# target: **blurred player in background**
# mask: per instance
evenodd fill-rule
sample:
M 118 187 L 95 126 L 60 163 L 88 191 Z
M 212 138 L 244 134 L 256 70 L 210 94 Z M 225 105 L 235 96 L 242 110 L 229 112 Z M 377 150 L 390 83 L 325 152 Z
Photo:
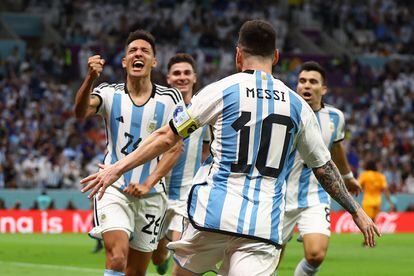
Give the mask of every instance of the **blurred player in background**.
M 327 192 L 323 189 L 318 180 L 300 156 L 296 154 L 292 170 L 287 178 L 286 209 L 284 220 L 283 239 L 284 248 L 293 235 L 294 228 L 297 224 L 300 233 L 300 237 L 303 241 L 305 258 L 297 265 L 294 276 L 309 275 L 315 275 L 326 255 L 330 234 L 330 198 Z M 297 92 L 311 107 L 317 118 L 324 143 L 330 150 L 332 159 L 337 166 L 349 191 L 357 195 L 360 190 L 360 186 L 354 177 L 347 161 L 344 147 L 342 142 L 345 136 L 344 129 L 345 124 L 343 113 L 339 110 L 323 103 L 323 96 L 327 93 L 326 72 L 318 62 L 310 61 L 302 64 L 298 77 Z
M 390 192 L 387 186 L 386 177 L 381 173 L 377 169 L 376 162 L 372 160 L 368 161 L 365 167 L 365 171 L 361 173 L 358 179 L 361 185 L 363 190 L 363 194 L 362 207 L 371 219 L 375 221 L 376 217 L 381 210 L 381 194 L 384 193 L 385 197 L 388 202 L 391 211 L 395 211 L 395 207 L 391 199 Z
M 183 222 L 183 217 L 185 216 L 188 193 L 191 187 L 193 178 L 202 163 L 210 153 L 209 146 L 210 139 L 209 130 L 206 126 L 196 130 L 191 136 L 184 140 L 184 150 L 176 164 L 172 170 L 166 177 L 168 203 L 168 207 L 162 233 L 163 237 L 152 257 L 153 263 L 157 265 L 157 272 L 162 275 L 168 270 L 169 250 L 165 247 L 169 241 L 175 241 L 179 239 L 181 235 Z M 191 100 L 197 80 L 195 69 L 195 61 L 190 54 L 178 53 L 169 60 L 168 67 L 167 81 L 170 86 L 179 89 L 183 95 L 184 103 L 188 106 Z M 178 274 L 182 270 L 175 262 L 173 265 L 173 275 Z
M 98 54 L 88 59 L 88 73 L 76 96 L 75 113 L 78 118 L 85 118 L 95 114 L 101 115 L 105 121 L 107 129 L 108 141 L 104 164 L 109 165 L 129 154 L 138 147 L 139 143 L 157 129 L 168 122 L 176 104 L 182 102 L 181 93 L 175 89 L 163 87 L 151 82 L 151 72 L 157 63 L 155 56 L 155 40 L 151 34 L 141 29 L 131 33 L 127 39 L 125 47 L 125 55 L 121 63 L 126 72 L 126 83 L 112 84 L 104 83 L 92 89 L 95 81 L 102 71 L 105 62 Z M 158 234 L 166 209 L 166 196 L 163 176 L 170 170 L 179 156 L 182 147 L 178 145 L 164 155 L 162 159 L 156 158 L 147 160 L 145 164 L 126 173 L 109 188 L 105 196 L 94 199 L 95 208 L 94 213 L 94 227 L 90 233 L 93 238 L 103 238 L 106 252 L 105 275 L 141 275 L 145 275 L 152 253 L 156 249 L 158 242 Z M 142 191 L 146 196 L 137 197 Z M 132 181 L 141 185 L 129 185 Z
M 218 273 L 228 275 L 271 275 L 276 268 L 281 250 L 286 176 L 291 169 L 293 153 L 296 148 L 330 195 L 352 214 L 354 220 L 370 246 L 375 244 L 374 235 L 379 233 L 375 225 L 348 192 L 337 168 L 330 158 L 330 154 L 323 141 L 316 117 L 307 103 L 279 80 L 272 77 L 272 66 L 277 63 L 276 32 L 270 24 L 261 20 L 252 20 L 244 23 L 240 30 L 236 54 L 237 73 L 207 86 L 194 96 L 188 109 L 184 104 L 177 105 L 172 119 L 169 124 L 156 131 L 131 154 L 100 171 L 85 178 L 81 182 L 85 184 L 84 192 L 92 190 L 91 195 L 105 193 L 105 189 L 118 179 L 123 173 L 145 162 L 166 151 L 183 138 L 187 137 L 198 128 L 207 124 L 211 125 L 214 138 L 211 145 L 212 163 L 201 167 L 196 176 L 188 200 L 188 219 L 184 223 L 184 231 L 179 241 L 169 243 L 168 247 L 174 251 L 174 258 L 184 268 L 195 273 L 203 273 L 210 270 L 217 271 L 217 263 L 222 262 Z

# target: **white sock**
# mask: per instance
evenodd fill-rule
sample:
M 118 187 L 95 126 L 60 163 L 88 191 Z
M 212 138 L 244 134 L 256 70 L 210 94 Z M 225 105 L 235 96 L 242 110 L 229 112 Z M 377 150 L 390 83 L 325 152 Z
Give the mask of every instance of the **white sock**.
M 299 263 L 296 268 L 294 274 L 294 276 L 310 276 L 314 275 L 319 271 L 319 267 L 315 267 L 308 263 L 304 257 Z
M 105 269 L 104 272 L 104 276 L 125 276 L 125 273 L 121 272 L 108 269 Z

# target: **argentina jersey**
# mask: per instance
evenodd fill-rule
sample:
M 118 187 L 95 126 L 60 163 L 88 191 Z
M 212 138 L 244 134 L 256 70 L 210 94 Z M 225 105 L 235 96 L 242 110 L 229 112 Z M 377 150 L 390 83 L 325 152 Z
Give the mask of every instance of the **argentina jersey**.
M 112 164 L 130 153 L 137 148 L 141 141 L 147 137 L 153 132 L 168 122 L 171 117 L 176 104 L 182 101 L 182 94 L 177 90 L 172 88 L 168 88 L 154 84 L 151 96 L 147 102 L 140 106 L 134 104 L 124 83 L 116 84 L 103 83 L 94 89 L 92 94 L 97 96 L 101 99 L 101 103 L 96 112 L 105 119 L 107 138 L 107 151 L 103 163 L 107 165 Z M 138 183 L 143 183 L 153 170 L 156 168 L 159 158 L 156 158 L 146 163 L 127 172 L 112 185 L 122 190 L 131 182 Z M 165 192 L 165 180 L 161 179 L 151 190 L 150 193 L 154 193 Z
M 311 168 L 307 166 L 298 153 L 295 156 L 294 164 L 292 170 L 288 176 L 287 181 L 286 204 L 286 210 L 288 211 L 299 208 L 305 208 L 321 204 L 330 204 L 330 197 L 326 191 L 322 187 L 314 175 Z M 315 112 L 320 128 L 321 133 L 325 144 L 328 147 L 329 151 L 334 143 L 343 140 L 345 135 L 344 130 L 345 123 L 343 114 L 340 110 L 328 105 L 324 105 L 319 111 Z
M 187 200 L 188 192 L 192 184 L 193 178 L 201 165 L 203 143 L 211 141 L 208 129 L 206 125 L 205 127 L 198 129 L 192 133 L 193 134 L 183 141 L 183 151 L 170 173 L 166 175 L 167 193 L 169 200 Z
M 188 198 L 188 216 L 195 229 L 218 232 L 260 240 L 272 244 L 281 244 L 281 234 L 285 204 L 285 178 L 293 162 L 293 154 L 295 147 L 306 157 L 308 162 L 314 166 L 321 166 L 330 160 L 330 154 L 323 143 L 315 116 L 306 102 L 280 81 L 261 71 L 249 71 L 227 77 L 204 88 L 192 100 L 192 104 L 186 111 L 182 106 L 174 112 L 173 129 L 180 135 L 184 137 L 198 127 L 211 125 L 213 139 L 211 143 L 212 162 L 208 167 L 202 166 L 196 176 Z

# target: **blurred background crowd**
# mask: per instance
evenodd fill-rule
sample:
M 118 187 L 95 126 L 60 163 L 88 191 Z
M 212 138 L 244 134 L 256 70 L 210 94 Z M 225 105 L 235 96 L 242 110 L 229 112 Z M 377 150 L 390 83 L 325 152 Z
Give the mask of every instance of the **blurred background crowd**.
M 368 160 L 376 160 L 380 170 L 385 174 L 391 191 L 395 193 L 414 193 L 414 44 L 414 17 L 410 16 L 414 5 L 412 1 L 384 0 L 354 1 L 350 0 L 270 1 L 263 0 L 221 1 L 132 0 L 114 1 L 79 1 L 5 0 L 0 5 L 1 14 L 0 21 L 0 90 L 2 94 L 0 98 L 0 188 L 29 188 L 79 189 L 79 179 L 97 170 L 96 164 L 103 159 L 106 140 L 102 120 L 97 118 L 83 122 L 76 121 L 72 112 L 75 93 L 87 71 L 87 57 L 99 53 L 106 61 L 105 70 L 99 81 L 124 82 L 124 74 L 121 64 L 125 39 L 130 31 L 139 28 L 147 29 L 156 37 L 158 66 L 153 75 L 155 83 L 165 84 L 166 63 L 175 52 L 188 52 L 195 56 L 200 87 L 234 72 L 234 48 L 239 27 L 246 19 L 265 18 L 274 25 L 278 33 L 277 47 L 281 53 L 280 63 L 274 68 L 274 75 L 285 81 L 295 91 L 298 68 L 301 62 L 313 59 L 324 65 L 328 72 L 329 93 L 324 100 L 344 111 L 346 118 L 346 142 L 349 160 L 357 176 Z M 26 33 L 16 23 L 22 16 L 34 21 L 26 28 L 39 28 Z

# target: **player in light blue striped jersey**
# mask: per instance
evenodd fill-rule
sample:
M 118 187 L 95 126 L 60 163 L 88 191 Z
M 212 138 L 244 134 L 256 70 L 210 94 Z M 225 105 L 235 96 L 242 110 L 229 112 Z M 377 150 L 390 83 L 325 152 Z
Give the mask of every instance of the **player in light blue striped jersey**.
M 166 175 L 168 206 L 161 234 L 164 236 L 160 241 L 157 248 L 152 257 L 153 263 L 157 265 L 157 272 L 163 276 L 168 268 L 169 252 L 166 246 L 169 241 L 177 241 L 181 235 L 183 216 L 185 215 L 188 193 L 191 187 L 194 176 L 202 163 L 210 153 L 209 148 L 210 136 L 208 126 L 198 129 L 189 137 L 183 141 L 184 145 L 184 149 L 178 161 L 170 173 Z M 195 61 L 191 55 L 184 53 L 178 53 L 169 60 L 167 68 L 168 70 L 167 81 L 170 86 L 179 89 L 183 96 L 184 102 L 188 107 L 193 96 L 194 87 L 197 81 Z M 173 263 L 173 275 L 180 273 L 180 267 Z
M 169 243 L 168 247 L 174 251 L 175 261 L 190 272 L 203 273 L 210 270 L 217 271 L 221 275 L 270 275 L 275 271 L 281 250 L 283 223 L 285 208 L 285 179 L 293 163 L 294 151 L 298 150 L 308 166 L 312 168 L 328 193 L 353 215 L 354 220 L 363 233 L 368 244 L 373 247 L 375 233 L 380 234 L 375 225 L 347 191 L 339 172 L 330 159 L 330 154 L 323 141 L 315 114 L 304 100 L 279 80 L 272 76 L 272 66 L 279 60 L 276 48 L 276 33 L 270 24 L 261 20 L 252 20 L 244 23 L 240 30 L 236 54 L 237 73 L 208 85 L 193 97 L 188 108 L 183 104 L 177 105 L 170 123 L 155 132 L 132 153 L 116 163 L 82 180 L 85 185 L 84 191 L 92 189 L 91 195 L 101 188 L 101 193 L 124 172 L 164 152 L 200 127 L 210 124 L 213 137 L 211 144 L 212 162 L 200 168 L 195 178 L 188 199 L 187 216 L 182 237 L 178 241 Z
M 107 151 L 101 169 L 106 165 L 112 164 L 131 153 L 146 138 L 153 132 L 169 121 L 176 104 L 181 103 L 182 99 L 181 93 L 176 89 L 164 87 L 151 82 L 151 71 L 156 65 L 154 37 L 149 33 L 140 29 L 131 33 L 127 39 L 125 47 L 125 56 L 122 61 L 123 67 L 126 71 L 126 82 L 117 84 L 104 83 L 94 88 L 94 83 L 102 71 L 105 61 L 98 55 L 88 58 L 89 71 L 83 83 L 76 96 L 75 113 L 78 118 L 85 118 L 92 115 L 97 114 L 103 117 L 106 125 L 107 137 Z M 94 227 L 90 233 L 93 238 L 103 238 L 106 252 L 106 262 L 104 275 L 145 275 L 152 253 L 157 248 L 158 236 L 166 208 L 165 181 L 163 177 L 172 167 L 179 156 L 181 145 L 177 145 L 161 158 L 153 158 L 140 166 L 120 176 L 118 180 L 110 187 L 105 195 L 94 199 Z M 139 197 L 134 197 L 142 190 L 146 195 Z M 134 186 L 130 183 L 140 183 Z
M 298 265 L 295 271 L 295 276 L 306 275 L 315 275 L 327 252 L 330 233 L 330 197 L 319 183 L 312 171 L 306 164 L 297 152 L 296 152 L 292 169 L 287 178 L 286 203 L 286 211 L 284 220 L 283 239 L 283 245 L 291 239 L 295 225 L 298 225 L 300 235 L 303 241 L 305 257 Z M 327 91 L 325 70 L 316 62 L 310 61 L 302 64 L 298 77 L 297 92 L 310 106 L 317 117 L 323 140 L 331 153 L 332 159 L 336 164 L 349 191 L 356 194 L 360 191 L 360 186 L 354 177 L 347 161 L 345 151 L 342 142 L 345 136 L 344 129 L 345 122 L 343 112 L 329 105 L 324 104 L 322 99 Z

